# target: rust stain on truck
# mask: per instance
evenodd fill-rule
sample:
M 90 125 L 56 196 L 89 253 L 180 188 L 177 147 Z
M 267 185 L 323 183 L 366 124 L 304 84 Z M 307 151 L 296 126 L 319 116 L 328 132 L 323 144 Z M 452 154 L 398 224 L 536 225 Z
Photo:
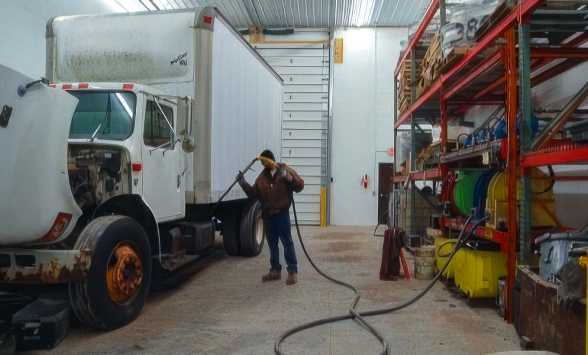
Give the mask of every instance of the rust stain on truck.
M 64 250 L 44 250 L 40 253 L 38 249 L 33 253 L 25 249 L 13 249 L 9 250 L 3 250 L 0 256 L 3 256 L 6 261 L 10 258 L 10 265 L 0 267 L 0 281 L 5 283 L 22 284 L 55 283 L 66 283 L 84 280 L 91 265 L 91 251 L 86 249 L 76 251 Z

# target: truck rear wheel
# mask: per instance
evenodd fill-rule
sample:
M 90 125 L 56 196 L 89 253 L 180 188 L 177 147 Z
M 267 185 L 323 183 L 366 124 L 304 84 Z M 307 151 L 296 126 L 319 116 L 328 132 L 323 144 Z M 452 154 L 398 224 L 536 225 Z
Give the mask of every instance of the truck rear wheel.
M 227 254 L 233 256 L 240 255 L 240 235 L 241 215 L 242 209 L 236 206 L 235 207 L 228 209 L 226 213 L 222 216 L 221 225 L 221 229 L 223 238 L 223 242 L 225 250 Z
M 91 263 L 86 280 L 69 284 L 70 298 L 73 311 L 82 322 L 97 328 L 114 329 L 125 325 L 137 318 L 145 302 L 149 288 L 152 270 L 150 246 L 146 232 L 138 222 L 131 218 L 123 216 L 114 215 L 97 218 L 86 226 L 76 242 L 75 249 L 89 248 L 92 252 Z
M 258 256 L 262 250 L 265 238 L 265 231 L 260 202 L 257 200 L 248 203 L 244 209 L 241 221 L 240 235 L 241 255 L 248 256 Z

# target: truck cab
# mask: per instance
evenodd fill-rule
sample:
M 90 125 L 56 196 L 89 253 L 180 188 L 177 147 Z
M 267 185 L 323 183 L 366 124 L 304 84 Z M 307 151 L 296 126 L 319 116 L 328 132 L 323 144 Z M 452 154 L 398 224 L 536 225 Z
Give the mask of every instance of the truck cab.
M 182 148 L 182 139 L 188 132 L 182 128 L 181 137 L 178 130 L 191 120 L 185 111 L 178 115 L 178 103 L 182 98 L 169 96 L 143 85 L 123 83 L 73 83 L 50 85 L 59 90 L 65 90 L 79 100 L 72 118 L 68 141 L 68 173 L 72 192 L 77 203 L 87 217 L 100 205 L 112 197 L 132 194 L 141 196 L 153 213 L 158 224 L 180 219 L 185 216 L 185 187 L 186 153 Z

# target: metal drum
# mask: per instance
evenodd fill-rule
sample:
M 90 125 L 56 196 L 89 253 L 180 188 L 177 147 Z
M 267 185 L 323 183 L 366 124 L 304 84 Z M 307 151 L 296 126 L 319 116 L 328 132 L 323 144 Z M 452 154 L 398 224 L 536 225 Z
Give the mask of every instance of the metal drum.
M 425 280 L 432 279 L 435 274 L 435 246 L 425 246 L 420 248 L 415 248 L 415 278 Z

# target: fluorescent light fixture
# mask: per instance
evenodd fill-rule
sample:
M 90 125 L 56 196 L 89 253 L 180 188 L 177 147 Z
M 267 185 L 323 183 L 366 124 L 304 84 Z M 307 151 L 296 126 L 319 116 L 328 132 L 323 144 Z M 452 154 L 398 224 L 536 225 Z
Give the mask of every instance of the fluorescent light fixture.
M 354 0 L 352 5 L 353 9 L 352 16 L 351 25 L 360 27 L 369 24 L 374 12 L 375 0 Z
M 145 11 L 145 7 L 140 7 L 131 0 L 112 0 L 113 4 L 113 8 L 114 8 L 119 12 L 132 12 Z M 120 11 L 120 9 L 122 9 L 125 11 Z

